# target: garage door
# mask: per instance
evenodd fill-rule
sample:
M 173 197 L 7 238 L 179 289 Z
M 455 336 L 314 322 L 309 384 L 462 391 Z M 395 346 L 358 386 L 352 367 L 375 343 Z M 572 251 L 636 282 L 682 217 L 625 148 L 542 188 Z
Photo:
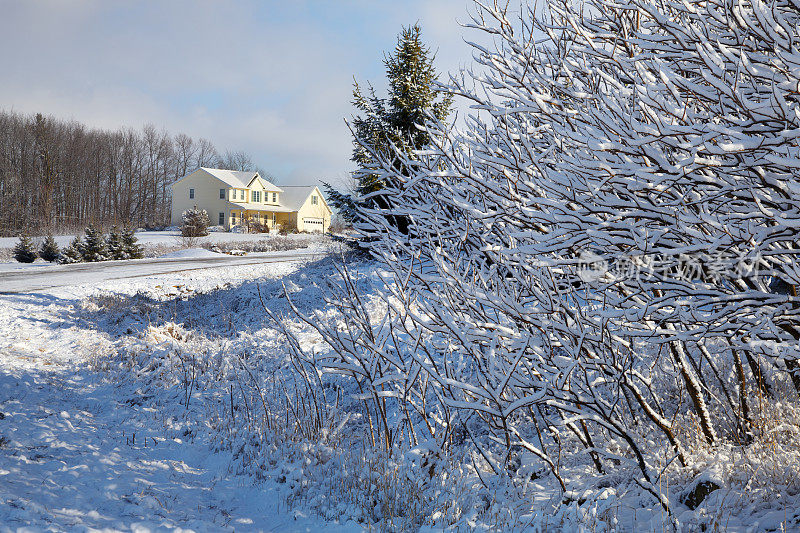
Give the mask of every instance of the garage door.
M 317 232 L 322 232 L 324 231 L 322 218 L 302 218 L 304 231 Z

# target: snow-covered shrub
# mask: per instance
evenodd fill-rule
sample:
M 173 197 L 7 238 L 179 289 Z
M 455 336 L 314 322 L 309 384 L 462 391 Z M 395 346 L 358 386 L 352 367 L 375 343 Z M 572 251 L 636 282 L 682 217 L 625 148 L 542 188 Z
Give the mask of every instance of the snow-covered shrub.
M 144 257 L 144 252 L 143 247 L 139 244 L 133 228 L 129 227 L 123 229 L 121 234 L 124 259 L 140 259 Z
M 111 229 L 106 239 L 106 247 L 109 260 L 116 260 L 127 259 L 127 256 L 121 232 L 115 225 Z
M 109 253 L 106 244 L 106 240 L 102 232 L 93 226 L 88 226 L 85 231 L 83 245 L 81 249 L 83 262 L 94 262 L 105 261 L 109 259 Z
M 279 231 L 279 235 L 287 235 L 294 234 L 298 233 L 297 225 L 296 221 L 291 221 L 280 224 Z
M 59 257 L 61 252 L 52 234 L 48 234 L 42 242 L 38 254 L 43 260 L 50 262 L 55 262 Z
M 531 6 L 515 16 L 500 3 L 477 5 L 473 27 L 493 37 L 495 49 L 476 47 L 479 74 L 454 78 L 450 89 L 470 101 L 477 111 L 461 131 L 435 122 L 425 125 L 434 144 L 418 154 L 374 154 L 376 176 L 385 172 L 395 215 L 409 222 L 405 232 L 385 225 L 387 212 L 361 211 L 362 230 L 384 236 L 369 243 L 379 274 L 342 269 L 311 314 L 288 280 L 285 295 L 306 322 L 304 329 L 285 321 L 275 288 L 230 301 L 229 323 L 265 313 L 247 304 L 265 299 L 284 336 L 252 337 L 227 325 L 204 336 L 188 331 L 192 325 L 158 324 L 144 334 L 144 346 L 129 350 L 130 366 L 176 394 L 187 410 L 197 408 L 194 391 L 211 391 L 202 413 L 246 471 L 290 485 L 290 495 L 330 517 L 359 516 L 394 527 L 398 508 L 422 504 L 402 526 L 467 524 L 515 502 L 539 529 L 619 530 L 628 523 L 616 510 L 626 507 L 667 515 L 677 528 L 708 529 L 723 510 L 728 517 L 752 504 L 764 510 L 797 493 L 798 421 L 798 197 L 798 5 L 791 2 L 689 0 L 679 4 L 651 0 L 570 2 L 553 0 L 537 19 Z M 175 307 L 139 302 L 150 324 L 178 314 Z M 449 488 L 464 489 L 463 507 L 442 520 Z M 272 366 L 272 353 L 292 355 L 289 364 Z M 204 322 L 224 319 L 197 312 Z M 394 473 L 414 471 L 411 481 Z M 495 527 L 519 525 L 510 519 Z
M 362 231 L 383 237 L 370 243 L 370 251 L 392 276 L 385 287 L 386 312 L 377 317 L 366 314 L 348 277 L 328 301 L 339 321 L 308 317 L 330 348 L 326 354 L 295 349 L 295 360 L 320 372 L 344 374 L 357 383 L 370 421 L 371 439 L 387 449 L 413 445 L 417 439 L 433 439 L 440 447 L 475 446 L 486 469 L 500 477 L 521 457 L 536 457 L 565 492 L 571 490 L 581 468 L 592 468 L 598 480 L 612 473 L 631 487 L 641 487 L 669 513 L 675 508 L 661 484 L 716 446 L 754 444 L 754 400 L 760 397 L 796 403 L 800 391 L 797 228 L 800 224 L 799 149 L 796 132 L 800 129 L 799 7 L 794 3 L 692 0 L 681 4 L 649 0 L 573 2 L 554 0 L 536 17 L 531 5 L 516 17 L 499 2 L 477 6 L 474 27 L 495 39 L 496 49 L 475 47 L 480 75 L 453 78 L 451 89 L 479 109 L 462 132 L 435 122 L 426 125 L 433 145 L 413 156 L 374 154 L 376 177 L 392 184 L 393 215 L 410 221 L 407 234 L 385 224 L 386 210 L 361 209 Z M 563 465 L 565 452 L 586 462 L 571 471 Z M 397 174 L 397 166 L 413 169 L 408 177 Z
M 23 263 L 30 263 L 34 262 L 37 256 L 35 246 L 29 236 L 23 234 L 19 236 L 19 240 L 13 250 L 13 254 L 16 261 Z
M 210 221 L 207 211 L 200 209 L 188 209 L 182 213 L 182 218 L 181 235 L 185 237 L 198 237 L 207 236 L 209 232 Z
M 292 238 L 285 236 L 274 236 L 257 240 L 249 241 L 219 242 L 210 242 L 202 243 L 202 247 L 211 251 L 223 253 L 229 253 L 233 250 L 242 250 L 249 253 L 255 252 L 286 251 L 298 249 L 308 248 L 311 243 L 324 242 L 325 238 L 320 235 L 312 235 L 307 238 L 302 239 L 298 238 Z
M 58 261 L 61 264 L 69 264 L 81 262 L 83 261 L 83 250 L 84 244 L 80 236 L 75 236 L 68 246 L 62 249 Z

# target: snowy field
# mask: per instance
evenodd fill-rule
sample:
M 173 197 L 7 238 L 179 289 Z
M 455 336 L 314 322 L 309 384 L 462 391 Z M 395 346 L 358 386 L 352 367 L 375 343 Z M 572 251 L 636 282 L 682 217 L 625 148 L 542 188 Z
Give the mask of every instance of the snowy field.
M 152 315 L 146 319 L 131 306 L 140 299 L 169 308 L 191 299 L 201 300 L 208 319 L 229 329 L 224 342 L 235 345 L 250 334 L 237 325 L 240 316 L 250 326 L 264 323 L 261 307 L 244 310 L 220 309 L 233 294 L 251 295 L 257 284 L 269 294 L 277 294 L 281 278 L 308 279 L 320 270 L 310 260 L 213 268 L 62 288 L 34 293 L 0 296 L 0 480 L 0 530 L 70 530 L 74 529 L 153 530 L 180 528 L 187 530 L 317 530 L 319 522 L 287 508 L 285 485 L 254 482 L 252 476 L 235 474 L 231 466 L 235 461 L 230 451 L 215 449 L 209 433 L 192 423 L 190 406 L 167 406 L 175 399 L 170 388 L 151 389 L 131 372 L 120 372 L 118 358 L 130 345 L 162 338 L 167 328 Z M 181 319 L 202 322 L 205 317 L 197 315 Z

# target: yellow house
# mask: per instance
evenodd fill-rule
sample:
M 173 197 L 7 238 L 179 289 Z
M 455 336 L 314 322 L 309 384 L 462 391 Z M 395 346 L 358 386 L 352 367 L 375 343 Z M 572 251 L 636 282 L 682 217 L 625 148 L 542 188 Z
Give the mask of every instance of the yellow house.
M 328 232 L 332 212 L 318 187 L 314 186 L 289 186 L 279 187 L 261 177 L 256 171 L 245 172 L 201 167 L 172 184 L 172 225 L 180 225 L 183 211 L 194 208 L 207 210 L 212 225 L 222 226 L 228 230 L 247 221 L 262 223 L 269 228 L 296 227 L 298 231 L 317 232 Z

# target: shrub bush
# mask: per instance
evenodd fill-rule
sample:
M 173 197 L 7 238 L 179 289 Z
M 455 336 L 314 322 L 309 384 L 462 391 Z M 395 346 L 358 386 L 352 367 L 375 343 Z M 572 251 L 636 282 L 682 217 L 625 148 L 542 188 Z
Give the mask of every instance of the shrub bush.
M 209 233 L 208 229 L 210 225 L 210 220 L 206 211 L 198 209 L 190 209 L 183 212 L 182 219 L 181 234 L 185 237 L 198 237 L 207 236 Z
M 106 241 L 102 232 L 93 226 L 88 226 L 85 231 L 85 239 L 82 251 L 83 261 L 90 262 L 95 262 L 104 261 L 109 259 L 109 254 L 106 245 Z
M 144 252 L 142 246 L 138 244 L 138 240 L 135 235 L 135 231 L 133 227 L 123 229 L 122 234 L 122 239 L 125 256 L 125 259 L 140 259 L 144 257 Z
M 39 252 L 39 257 L 48 262 L 54 262 L 60 257 L 60 250 L 52 234 L 48 234 L 42 243 Z
M 83 262 L 83 252 L 84 244 L 80 236 L 76 236 L 67 247 L 62 250 L 58 260 L 59 264 L 69 264 Z
M 119 260 L 128 259 L 122 235 L 118 228 L 115 225 L 111 230 L 106 240 L 106 244 L 108 259 L 113 260 Z
M 37 254 L 33 243 L 27 235 L 20 235 L 19 240 L 14 249 L 14 257 L 18 262 L 25 263 L 31 263 L 35 261 Z

